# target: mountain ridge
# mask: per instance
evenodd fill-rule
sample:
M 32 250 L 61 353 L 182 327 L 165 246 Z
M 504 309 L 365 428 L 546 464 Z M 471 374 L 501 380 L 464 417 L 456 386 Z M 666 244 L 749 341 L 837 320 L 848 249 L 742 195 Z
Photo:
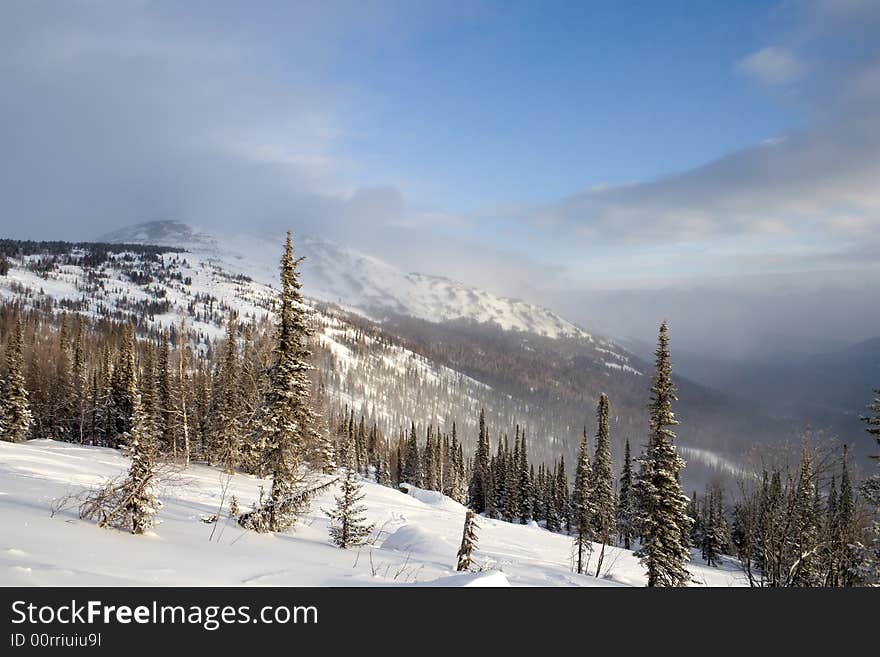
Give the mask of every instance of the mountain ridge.
M 522 300 L 498 295 L 447 277 L 413 272 L 406 273 L 381 259 L 331 241 L 307 236 L 299 236 L 294 238 L 297 253 L 305 256 L 302 266 L 303 281 L 311 297 L 333 303 L 379 321 L 394 315 L 407 315 L 420 319 L 437 322 L 466 319 L 479 323 L 494 323 L 504 330 L 528 332 L 549 337 L 575 337 L 590 341 L 593 335 L 551 310 Z M 211 235 L 179 221 L 153 221 L 129 226 L 101 236 L 97 240 L 113 243 L 139 243 L 181 247 L 270 285 L 277 279 L 277 262 L 274 256 L 282 238 L 274 239 L 249 235 Z

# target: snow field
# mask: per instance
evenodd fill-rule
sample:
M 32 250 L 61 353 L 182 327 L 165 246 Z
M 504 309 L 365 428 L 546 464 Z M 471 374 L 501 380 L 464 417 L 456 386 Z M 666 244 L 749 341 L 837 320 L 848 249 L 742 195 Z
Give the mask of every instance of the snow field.
M 20 444 L 0 443 L 0 585 L 44 586 L 81 585 L 236 586 L 240 585 L 347 586 L 429 585 L 434 586 L 595 586 L 644 585 L 643 569 L 630 551 L 607 547 L 602 578 L 575 574 L 571 569 L 572 538 L 546 531 L 535 524 L 525 526 L 479 517 L 479 545 L 475 558 L 486 570 L 468 575 L 453 572 L 465 514 L 465 507 L 438 493 L 411 488 L 409 495 L 365 480 L 367 519 L 374 524 L 373 545 L 344 551 L 328 543 L 328 520 L 321 510 L 332 507 L 336 486 L 319 496 L 291 533 L 261 535 L 245 531 L 225 516 L 232 494 L 246 510 L 270 482 L 240 473 L 229 479 L 217 469 L 198 464 L 164 477 L 159 491 L 163 504 L 159 525 L 147 536 L 135 536 L 96 527 L 92 522 L 79 520 L 75 501 L 57 510 L 58 501 L 128 470 L 128 459 L 116 450 L 42 440 Z M 727 563 L 718 569 L 695 564 L 691 569 L 697 584 L 713 586 L 744 585 L 744 579 L 734 564 Z M 223 499 L 220 524 L 204 522 L 219 511 Z

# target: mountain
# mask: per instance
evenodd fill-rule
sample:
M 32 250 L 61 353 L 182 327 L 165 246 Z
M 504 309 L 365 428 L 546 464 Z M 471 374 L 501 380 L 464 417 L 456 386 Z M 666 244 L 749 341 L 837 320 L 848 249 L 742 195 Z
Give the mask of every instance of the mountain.
M 301 266 L 304 285 L 310 297 L 330 302 L 378 320 L 397 315 L 408 316 L 434 322 L 463 320 L 483 324 L 492 323 L 505 330 L 533 333 L 549 337 L 565 337 L 592 338 L 587 332 L 549 310 L 517 299 L 506 298 L 445 278 L 416 273 L 405 273 L 380 259 L 332 242 L 305 236 L 295 236 L 295 247 L 298 254 L 305 257 Z M 208 235 L 178 221 L 155 221 L 129 227 L 98 237 L 98 242 L 149 244 L 180 247 L 206 258 L 232 271 L 240 271 L 261 282 L 273 283 L 277 276 L 278 247 L 284 237 L 267 238 L 248 235 Z
M 746 359 L 732 362 L 693 354 L 680 355 L 677 361 L 682 371 L 701 382 L 747 402 L 777 416 L 795 418 L 804 425 L 831 435 L 852 446 L 855 455 L 866 456 L 873 452 L 873 446 L 864 433 L 864 424 L 859 420 L 872 398 L 871 390 L 880 386 L 880 336 L 839 349 L 822 353 L 806 354 L 792 351 L 777 353 L 772 357 Z
M 618 459 L 628 438 L 637 453 L 646 436 L 651 364 L 622 349 L 615 341 L 586 333 L 546 310 L 474 290 L 476 297 L 497 302 L 508 323 L 485 321 L 481 304 L 444 300 L 447 320 L 432 306 L 429 318 L 389 311 L 379 315 L 355 308 L 359 300 L 349 297 L 344 306 L 313 298 L 307 300 L 315 329 L 314 362 L 334 405 L 347 405 L 375 421 L 391 436 L 412 420 L 422 427 L 456 425 L 467 449 L 474 443 L 477 416 L 484 407 L 494 444 L 518 425 L 528 431 L 530 455 L 539 462 L 555 460 L 562 454 L 572 464 L 582 431 L 595 432 L 595 407 L 602 391 L 611 397 L 613 452 Z M 0 276 L 0 298 L 35 311 L 56 314 L 61 309 L 99 319 L 133 320 L 143 336 L 185 320 L 193 341 L 206 349 L 222 338 L 225 318 L 232 307 L 246 320 L 271 320 L 277 291 L 272 287 L 282 243 L 243 237 L 230 243 L 179 224 L 162 223 L 105 236 L 100 244 L 22 243 L 0 244 L 0 254 L 11 264 L 7 276 Z M 740 472 L 749 446 L 756 442 L 773 442 L 795 437 L 792 428 L 730 397 L 676 376 L 681 401 L 677 406 L 679 445 L 690 462 L 683 480 L 689 489 L 720 473 Z M 309 245 L 325 244 L 311 253 L 351 255 L 342 268 L 363 288 L 388 289 L 410 279 L 389 267 L 376 267 L 374 259 L 312 240 L 299 240 L 306 253 Z M 558 331 L 529 332 L 526 320 L 559 327 Z M 363 272 L 390 271 L 391 282 L 366 279 Z M 438 278 L 455 291 L 471 288 Z M 367 263 L 360 271 L 351 267 L 357 261 Z M 303 292 L 314 294 L 307 278 Z M 154 245 L 136 245 L 142 239 Z

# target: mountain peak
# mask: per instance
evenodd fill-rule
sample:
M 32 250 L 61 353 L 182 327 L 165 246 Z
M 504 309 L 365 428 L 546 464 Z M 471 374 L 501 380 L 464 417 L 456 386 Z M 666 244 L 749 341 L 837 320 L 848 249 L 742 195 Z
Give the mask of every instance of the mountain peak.
M 141 223 L 113 231 L 100 236 L 96 241 L 111 243 L 124 243 L 151 244 L 161 246 L 175 246 L 184 247 L 196 245 L 216 247 L 217 243 L 215 238 L 205 233 L 196 231 L 193 227 L 182 222 L 171 220 L 158 220 Z
M 295 244 L 298 255 L 305 256 L 301 269 L 305 291 L 310 297 L 334 303 L 371 318 L 380 320 L 396 315 L 409 316 L 432 322 L 441 322 L 462 320 L 494 325 L 504 330 L 534 333 L 552 338 L 572 337 L 592 340 L 590 334 L 548 309 L 517 299 L 508 298 L 441 276 L 405 272 L 380 258 L 322 238 L 298 235 Z M 247 235 L 207 234 L 179 221 L 153 221 L 121 229 L 103 236 L 100 240 L 116 243 L 140 243 L 183 248 L 232 272 L 244 274 L 262 283 L 273 285 L 276 281 L 282 241 L 281 235 L 270 237 Z

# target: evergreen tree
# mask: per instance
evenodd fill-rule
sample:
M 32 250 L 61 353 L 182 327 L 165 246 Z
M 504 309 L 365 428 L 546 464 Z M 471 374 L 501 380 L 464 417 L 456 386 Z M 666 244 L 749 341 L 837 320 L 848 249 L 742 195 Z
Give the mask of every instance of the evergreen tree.
M 592 505 L 593 496 L 590 489 L 590 483 L 592 479 L 592 471 L 589 458 L 586 428 L 580 444 L 578 462 L 576 468 L 574 486 L 572 494 L 573 527 L 575 534 L 575 547 L 577 555 L 577 571 L 580 575 L 585 572 L 592 547 L 593 516 L 594 512 Z
M 421 476 L 421 466 L 416 431 L 414 422 L 411 422 L 411 428 L 404 455 L 403 474 L 404 481 L 418 487 L 422 485 Z
M 171 359 L 171 348 L 169 331 L 165 329 L 162 333 L 158 357 L 157 378 L 158 416 L 160 438 L 163 449 L 170 453 L 173 459 L 177 457 L 177 443 L 175 397 Z
M 24 442 L 27 438 L 33 422 L 33 417 L 23 374 L 22 327 L 20 319 L 16 319 L 14 327 L 6 346 L 6 355 L 7 371 L 3 389 L 3 398 L 0 402 L 0 434 L 4 441 L 16 443 Z
M 839 574 L 838 584 L 842 586 L 854 586 L 858 579 L 856 561 L 853 548 L 857 542 L 856 531 L 855 498 L 848 463 L 848 448 L 844 446 L 841 470 L 841 481 L 837 509 L 835 542 L 839 551 L 837 559 Z
M 301 260 L 294 258 L 291 234 L 288 230 L 281 266 L 281 305 L 278 322 L 277 341 L 274 352 L 274 363 L 269 373 L 269 386 L 258 426 L 262 442 L 265 446 L 265 461 L 273 479 L 268 504 L 265 508 L 265 522 L 259 525 L 270 531 L 281 531 L 295 524 L 295 515 L 298 510 L 294 494 L 303 446 L 313 429 L 314 415 L 310 405 L 309 354 L 307 339 L 311 334 L 301 293 L 301 285 L 297 268 Z
M 790 573 L 790 580 L 793 586 L 804 587 L 816 586 L 818 580 L 817 563 L 817 553 L 819 549 L 818 520 L 816 513 L 815 495 L 816 491 L 815 476 L 812 467 L 812 460 L 808 446 L 803 444 L 800 471 L 797 481 L 793 520 L 795 529 L 793 538 Z
M 95 427 L 97 434 L 97 444 L 107 447 L 112 445 L 115 426 L 113 399 L 113 360 L 110 345 L 105 344 L 102 354 L 100 374 L 97 385 L 97 393 L 95 403 L 96 414 Z
M 488 511 L 491 504 L 490 495 L 491 484 L 490 479 L 490 448 L 488 434 L 485 422 L 485 411 L 481 408 L 479 419 L 479 433 L 477 446 L 469 489 L 469 506 L 477 513 L 483 513 Z
M 639 477 L 636 486 L 639 511 L 639 524 L 642 540 L 638 555 L 647 570 L 649 587 L 685 586 L 691 576 L 686 567 L 690 555 L 686 546 L 690 528 L 690 520 L 686 513 L 688 501 L 680 489 L 679 478 L 684 462 L 677 454 L 674 444 L 675 434 L 671 428 L 678 424 L 672 409 L 672 403 L 677 400 L 672 379 L 672 369 L 668 341 L 668 328 L 665 320 L 660 328 L 650 406 L 650 437 L 646 452 L 640 460 Z
M 151 529 L 155 522 L 155 517 L 162 506 L 155 493 L 154 484 L 154 459 L 156 451 L 156 430 L 155 425 L 143 403 L 143 392 L 134 395 L 134 408 L 131 431 L 127 438 L 127 448 L 131 459 L 131 463 L 126 484 L 127 497 L 126 510 L 129 518 L 131 534 L 142 534 Z M 141 383 L 148 396 L 153 383 L 146 379 L 142 379 Z
M 469 571 L 473 565 L 472 554 L 477 547 L 478 542 L 477 531 L 479 527 L 476 522 L 476 516 L 473 510 L 469 509 L 466 512 L 462 540 L 457 556 L 457 562 L 456 571 Z
M 632 475 L 631 455 L 629 439 L 625 443 L 624 463 L 619 481 L 619 488 L 617 514 L 617 523 L 618 539 L 625 549 L 631 549 L 632 543 L 635 537 L 636 509 Z
M 560 525 L 560 530 L 564 528 L 566 532 L 571 532 L 571 518 L 570 499 L 568 487 L 568 482 L 565 467 L 564 456 L 561 456 L 556 472 L 556 482 L 555 491 L 557 503 L 557 513 Z
M 876 586 L 880 585 L 880 473 L 876 473 L 864 481 L 860 488 L 861 493 L 872 511 L 873 519 L 868 530 L 868 544 L 860 548 L 860 564 L 858 568 L 859 579 L 870 585 Z M 876 389 L 874 399 L 868 407 L 872 414 L 861 418 L 866 424 L 866 431 L 875 439 L 876 445 L 880 447 L 880 389 Z M 874 456 L 880 466 L 880 454 Z
M 59 440 L 69 440 L 72 432 L 74 417 L 76 413 L 73 403 L 72 384 L 72 361 L 71 354 L 72 346 L 67 311 L 62 313 L 61 327 L 59 333 L 59 346 L 54 380 L 51 389 L 52 403 L 51 424 L 52 437 Z
M 402 437 L 397 440 L 395 466 L 393 472 L 393 483 L 397 486 L 404 481 L 404 476 L 403 469 L 404 463 L 403 440 Z
M 240 460 L 242 447 L 241 442 L 241 429 L 239 411 L 240 400 L 239 391 L 240 387 L 238 359 L 238 346 L 237 323 L 234 311 L 230 309 L 228 316 L 220 381 L 222 388 L 222 397 L 218 413 L 217 461 L 222 465 L 226 474 L 233 475 Z
M 551 473 L 545 469 L 544 499 L 545 521 L 545 526 L 548 531 L 557 532 L 561 531 L 561 520 L 559 515 L 559 511 L 561 506 L 557 487 L 558 479 L 558 468 L 554 468 L 553 472 Z
M 589 487 L 591 497 L 593 540 L 601 544 L 596 573 L 599 576 L 604 558 L 605 546 L 611 542 L 615 529 L 615 516 L 613 482 L 613 467 L 610 449 L 610 403 L 606 394 L 602 393 L 597 406 L 597 420 L 598 426 L 596 446 L 592 467 L 592 480 Z
M 389 462 L 390 462 L 390 454 L 387 445 L 381 447 L 377 447 L 378 458 L 379 460 L 377 468 L 377 483 L 384 486 L 392 486 L 392 479 Z
M 437 474 L 437 470 L 439 454 L 435 451 L 435 444 L 433 438 L 433 428 L 429 426 L 426 438 L 425 451 L 424 449 L 425 459 L 425 487 L 429 490 L 435 491 L 439 490 L 439 482 Z
M 518 485 L 517 497 L 519 504 L 518 516 L 520 523 L 525 524 L 529 523 L 534 517 L 534 479 L 533 470 L 528 461 L 526 435 L 524 430 L 520 442 Z
M 455 476 L 456 480 L 455 489 L 455 500 L 463 504 L 467 499 L 467 493 L 465 483 L 467 479 L 466 466 L 464 458 L 463 447 L 459 441 L 455 455 Z
M 724 516 L 723 499 L 723 492 L 720 486 L 716 484 L 708 487 L 702 499 L 702 505 L 694 505 L 699 507 L 696 518 L 699 518 L 700 531 L 696 538 L 695 543 L 700 546 L 703 558 L 710 567 L 718 564 L 721 556 L 728 547 L 728 527 Z
M 520 463 L 520 446 L 519 431 L 517 426 L 517 434 L 515 438 L 514 450 L 512 455 L 508 449 L 506 456 L 505 466 L 504 495 L 505 502 L 504 515 L 504 519 L 509 522 L 513 522 L 519 515 L 520 506 L 518 493 L 519 487 Z
M 499 436 L 497 452 L 492 462 L 493 513 L 490 517 L 498 517 L 504 519 L 509 519 L 505 495 L 506 489 L 506 461 L 507 461 L 503 438 Z
M 335 471 L 337 467 L 337 456 L 334 443 L 330 436 L 330 428 L 323 424 L 318 434 L 317 460 L 323 473 L 329 474 Z M 322 381 L 318 386 L 315 404 L 320 412 L 326 408 L 327 401 L 327 392 Z
M 113 370 L 113 379 L 111 383 L 113 418 L 113 435 L 111 439 L 111 446 L 117 446 L 123 437 L 130 435 L 133 423 L 135 399 L 137 392 L 135 356 L 135 342 L 134 329 L 131 324 L 125 324 L 122 329 L 122 334 L 120 348 L 116 365 Z
M 73 419 L 76 438 L 80 444 L 84 444 L 87 406 L 87 390 L 88 384 L 86 366 L 86 357 L 83 330 L 83 319 L 81 315 L 77 315 L 76 327 L 72 349 L 71 384 Z
M 362 545 L 367 542 L 374 526 L 366 523 L 364 514 L 366 507 L 359 503 L 365 497 L 359 477 L 353 468 L 345 468 L 340 495 L 335 497 L 336 505 L 334 509 L 325 512 L 331 520 L 329 531 L 333 543 L 343 549 Z

